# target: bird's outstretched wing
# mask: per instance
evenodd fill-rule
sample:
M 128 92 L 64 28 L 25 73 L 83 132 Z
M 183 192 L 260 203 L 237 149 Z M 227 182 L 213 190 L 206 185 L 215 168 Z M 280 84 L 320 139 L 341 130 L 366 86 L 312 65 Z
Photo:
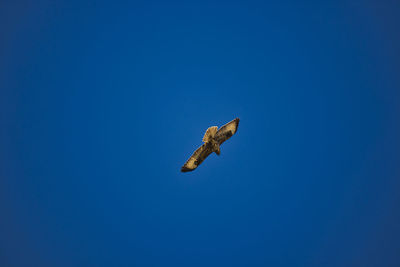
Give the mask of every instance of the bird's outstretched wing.
M 237 118 L 229 122 L 220 128 L 217 132 L 215 136 L 215 139 L 219 144 L 220 145 L 227 140 L 233 135 L 236 133 L 239 123 L 239 118 Z
M 181 172 L 187 172 L 195 170 L 213 151 L 211 146 L 205 143 L 197 149 L 181 168 Z

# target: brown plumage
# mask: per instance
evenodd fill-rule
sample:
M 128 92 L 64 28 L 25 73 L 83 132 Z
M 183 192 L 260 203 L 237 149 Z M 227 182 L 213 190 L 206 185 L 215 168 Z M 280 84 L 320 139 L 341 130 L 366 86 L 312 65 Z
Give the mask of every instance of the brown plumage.
M 187 172 L 195 170 L 212 152 L 216 152 L 218 156 L 220 153 L 220 145 L 227 140 L 236 133 L 239 123 L 239 118 L 237 118 L 229 122 L 223 126 L 217 131 L 217 126 L 213 126 L 208 128 L 203 138 L 204 144 L 197 149 L 181 168 L 181 172 Z

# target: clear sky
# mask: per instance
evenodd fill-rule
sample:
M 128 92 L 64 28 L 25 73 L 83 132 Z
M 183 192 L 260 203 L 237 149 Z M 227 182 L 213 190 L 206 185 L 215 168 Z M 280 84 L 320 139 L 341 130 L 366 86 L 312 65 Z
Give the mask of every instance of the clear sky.
M 125 1 L 117 3 L 92 1 L 5 1 L 0 2 L 0 266 L 329 266 L 400 266 L 400 33 L 400 5 L 394 1 L 323 1 L 318 3 L 249 1 Z M 236 117 L 241 119 L 237 134 L 221 146 L 221 156 L 213 154 L 193 173 L 180 173 L 180 167 L 198 146 L 207 127 L 222 125 Z

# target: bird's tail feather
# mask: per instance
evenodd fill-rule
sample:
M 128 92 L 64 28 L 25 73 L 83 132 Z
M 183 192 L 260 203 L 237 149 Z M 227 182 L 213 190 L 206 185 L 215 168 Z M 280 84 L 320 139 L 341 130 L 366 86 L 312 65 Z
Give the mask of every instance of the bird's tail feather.
M 206 131 L 203 137 L 203 142 L 207 142 L 212 138 L 214 137 L 217 131 L 218 126 L 211 126 L 213 127 L 209 127 Z

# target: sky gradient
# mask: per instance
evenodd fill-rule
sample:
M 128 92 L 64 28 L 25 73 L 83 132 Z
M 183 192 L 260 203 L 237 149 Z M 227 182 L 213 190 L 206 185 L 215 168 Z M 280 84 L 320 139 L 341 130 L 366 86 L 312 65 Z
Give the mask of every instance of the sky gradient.
M 251 1 L 199 1 L 181 2 L 129 1 L 112 4 L 93 1 L 6 1 L 0 2 L 0 266 L 352 266 L 400 266 L 400 33 L 400 5 L 394 1 L 359 1 L 308 3 Z M 237 117 L 241 119 L 237 134 L 221 146 L 221 156 L 212 154 L 193 173 L 180 173 L 180 167 L 201 143 L 202 136 L 209 126 L 220 126 Z

